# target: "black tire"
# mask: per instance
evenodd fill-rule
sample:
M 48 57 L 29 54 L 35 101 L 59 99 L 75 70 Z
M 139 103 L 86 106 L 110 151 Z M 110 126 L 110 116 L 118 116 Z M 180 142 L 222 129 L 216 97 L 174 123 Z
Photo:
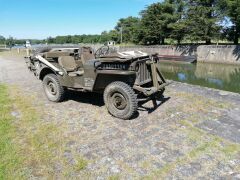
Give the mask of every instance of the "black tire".
M 62 87 L 56 75 L 54 74 L 48 74 L 44 77 L 43 81 L 43 85 L 44 91 L 48 99 L 53 102 L 60 102 L 64 100 L 65 90 L 63 86 Z
M 115 117 L 126 120 L 131 119 L 136 112 L 137 112 L 138 104 L 137 97 L 133 90 L 130 86 L 123 82 L 118 81 L 112 83 L 107 86 L 104 92 L 104 101 L 109 113 Z

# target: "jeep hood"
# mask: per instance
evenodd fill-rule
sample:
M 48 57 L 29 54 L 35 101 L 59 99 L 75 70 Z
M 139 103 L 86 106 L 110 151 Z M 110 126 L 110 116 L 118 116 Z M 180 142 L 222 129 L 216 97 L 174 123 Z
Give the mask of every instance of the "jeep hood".
M 131 61 L 135 59 L 146 57 L 150 56 L 146 53 L 144 53 L 140 51 L 126 51 L 124 52 L 119 52 L 111 53 L 107 55 L 102 55 L 104 56 L 99 57 L 99 60 L 102 62 L 122 62 Z

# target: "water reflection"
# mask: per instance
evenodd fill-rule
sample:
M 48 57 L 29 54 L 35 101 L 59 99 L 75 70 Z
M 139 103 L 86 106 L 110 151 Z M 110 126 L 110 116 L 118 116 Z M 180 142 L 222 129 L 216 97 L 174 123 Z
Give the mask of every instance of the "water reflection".
M 167 79 L 171 79 L 176 81 L 185 82 L 191 84 L 199 85 L 228 91 L 240 93 L 240 66 L 232 65 L 218 64 L 200 63 L 194 64 L 172 63 L 161 62 L 161 64 L 160 68 L 163 73 Z

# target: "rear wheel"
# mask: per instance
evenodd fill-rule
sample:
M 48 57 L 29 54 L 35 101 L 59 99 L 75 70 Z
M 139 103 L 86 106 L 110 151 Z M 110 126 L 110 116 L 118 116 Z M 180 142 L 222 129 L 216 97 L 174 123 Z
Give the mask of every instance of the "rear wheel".
M 137 96 L 136 95 L 133 90 L 130 86 L 123 82 L 114 82 L 109 85 L 106 88 L 104 92 L 104 101 L 109 113 L 118 118 L 124 119 L 126 120 L 132 118 L 132 116 L 136 113 L 138 106 Z
M 49 74 L 45 76 L 43 80 L 43 87 L 46 95 L 49 100 L 55 102 L 59 102 L 63 101 L 65 93 L 64 87 L 62 87 L 56 75 L 54 74 Z

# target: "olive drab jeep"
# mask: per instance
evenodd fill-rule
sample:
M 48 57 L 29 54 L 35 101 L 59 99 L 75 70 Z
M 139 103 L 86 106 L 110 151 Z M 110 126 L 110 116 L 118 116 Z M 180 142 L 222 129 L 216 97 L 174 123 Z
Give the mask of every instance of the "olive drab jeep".
M 153 100 L 155 106 L 156 102 L 155 100 L 163 95 L 165 88 L 168 84 L 159 69 L 159 60 L 157 54 L 151 55 L 138 51 L 121 52 L 113 51 L 109 46 L 103 46 L 95 52 L 92 48 L 88 47 L 74 48 L 47 48 L 36 52 L 26 60 L 29 69 L 33 72 L 36 77 L 42 81 L 44 90 L 47 97 L 50 101 L 57 102 L 63 101 L 68 89 L 86 92 L 95 92 L 103 94 L 105 104 L 110 114 L 118 118 L 125 119 L 130 119 L 137 111 L 139 102 Z

